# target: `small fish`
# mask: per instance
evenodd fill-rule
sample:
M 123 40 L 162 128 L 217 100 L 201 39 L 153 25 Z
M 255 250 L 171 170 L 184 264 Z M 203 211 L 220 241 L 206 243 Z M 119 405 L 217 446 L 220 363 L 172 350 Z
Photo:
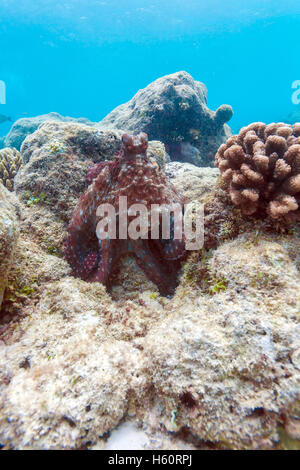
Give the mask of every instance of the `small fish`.
M 8 121 L 12 122 L 12 119 L 10 117 L 0 114 L 0 124 L 5 122 Z

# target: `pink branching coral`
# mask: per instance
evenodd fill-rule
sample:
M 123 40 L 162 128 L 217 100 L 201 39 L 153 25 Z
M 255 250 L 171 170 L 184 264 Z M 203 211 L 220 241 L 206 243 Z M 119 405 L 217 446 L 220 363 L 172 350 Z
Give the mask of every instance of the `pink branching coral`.
M 260 211 L 267 214 L 273 219 L 284 219 L 288 221 L 298 219 L 300 215 L 299 207 L 300 203 L 300 122 L 292 126 L 284 123 L 273 123 L 268 125 L 258 122 L 242 128 L 239 134 L 231 137 L 219 149 L 216 155 L 216 165 L 220 170 L 223 179 L 227 185 L 231 200 L 235 206 L 239 207 L 244 215 L 251 215 Z

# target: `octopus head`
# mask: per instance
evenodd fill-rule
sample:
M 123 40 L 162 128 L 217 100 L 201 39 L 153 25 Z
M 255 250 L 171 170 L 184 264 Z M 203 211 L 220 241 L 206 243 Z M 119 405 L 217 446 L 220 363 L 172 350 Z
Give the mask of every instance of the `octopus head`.
M 139 133 L 138 135 L 134 135 L 124 134 L 122 137 L 122 147 L 124 158 L 129 159 L 133 158 L 137 155 L 145 155 L 148 145 L 148 137 L 146 133 Z

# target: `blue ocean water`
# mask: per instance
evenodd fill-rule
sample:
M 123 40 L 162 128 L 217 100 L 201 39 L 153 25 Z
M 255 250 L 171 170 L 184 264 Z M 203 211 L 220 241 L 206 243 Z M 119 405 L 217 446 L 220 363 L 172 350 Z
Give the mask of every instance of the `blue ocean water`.
M 138 90 L 161 76 L 181 70 L 186 70 L 196 79 L 205 83 L 208 89 L 208 105 L 212 110 L 224 103 L 232 104 L 235 114 L 230 124 L 235 132 L 242 126 L 254 121 L 281 121 L 295 106 L 292 102 L 292 82 L 300 79 L 299 46 L 300 16 L 300 2 L 295 0 L 77 0 L 0 0 L 0 80 L 5 81 L 7 89 L 6 104 L 0 104 L 0 114 L 10 115 L 13 120 L 22 117 L 38 115 L 52 111 L 75 117 L 85 117 L 98 122 L 116 106 L 130 99 Z M 0 135 L 4 135 L 10 127 L 9 123 L 0 124 Z

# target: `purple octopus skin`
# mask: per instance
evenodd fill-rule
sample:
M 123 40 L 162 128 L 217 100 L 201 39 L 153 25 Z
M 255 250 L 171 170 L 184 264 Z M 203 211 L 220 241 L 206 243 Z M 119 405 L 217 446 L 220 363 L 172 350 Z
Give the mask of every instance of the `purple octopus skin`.
M 65 243 L 65 256 L 73 270 L 73 275 L 89 282 L 100 282 L 110 288 L 110 277 L 112 269 L 121 257 L 127 254 L 132 254 L 136 259 L 138 265 L 145 273 L 150 280 L 157 285 L 162 295 L 172 295 L 176 288 L 178 271 L 186 254 L 184 234 L 180 239 L 174 239 L 172 235 L 169 240 L 161 238 L 152 240 L 150 236 L 151 227 L 149 223 L 147 239 L 112 239 L 98 240 L 96 233 L 97 225 L 99 221 L 96 212 L 99 205 L 109 203 L 113 205 L 118 213 L 120 196 L 127 196 L 127 206 L 137 203 L 144 204 L 149 212 L 152 204 L 168 205 L 179 203 L 184 211 L 184 205 L 187 201 L 179 195 L 173 185 L 168 182 L 155 161 L 146 156 L 148 141 L 147 135 L 143 133 L 136 136 L 125 134 L 122 139 L 122 146 L 120 151 L 113 161 L 103 162 L 91 168 L 87 180 L 91 182 L 86 192 L 82 195 L 74 212 L 68 230 L 68 234 Z M 132 216 L 128 215 L 128 224 L 132 220 Z M 161 231 L 161 219 L 158 224 Z

